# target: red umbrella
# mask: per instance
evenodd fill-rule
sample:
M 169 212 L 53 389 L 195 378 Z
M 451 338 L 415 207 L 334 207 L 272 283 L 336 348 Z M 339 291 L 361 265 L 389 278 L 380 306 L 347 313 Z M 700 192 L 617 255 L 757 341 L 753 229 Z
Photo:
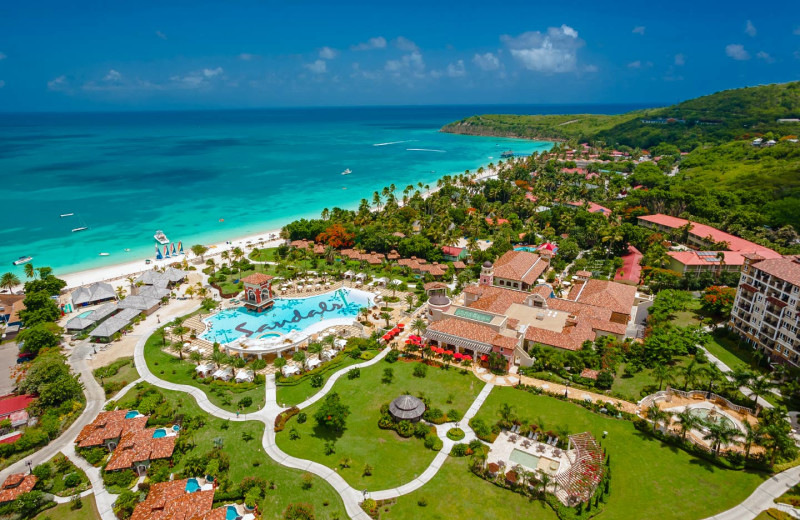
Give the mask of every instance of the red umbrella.
M 481 357 L 481 361 L 486 361 L 488 360 L 488 356 L 486 355 L 482 355 Z
M 405 325 L 402 323 L 398 323 L 397 326 L 398 328 L 403 329 Z
M 393 334 L 398 334 L 402 332 L 402 330 L 396 327 L 389 331 Z
M 459 360 L 463 358 L 462 354 L 457 352 L 457 353 L 454 354 L 454 358 L 457 360 Z
M 445 354 L 452 355 L 454 354 L 454 351 L 450 350 L 449 350 L 445 352 Z
M 386 334 L 381 338 L 385 341 L 390 341 L 392 338 L 393 337 L 389 334 Z

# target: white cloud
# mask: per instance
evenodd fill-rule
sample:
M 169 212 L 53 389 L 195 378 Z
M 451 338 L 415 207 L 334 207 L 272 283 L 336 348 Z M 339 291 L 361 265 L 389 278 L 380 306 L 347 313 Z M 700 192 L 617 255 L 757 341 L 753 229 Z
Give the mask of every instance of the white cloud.
M 260 55 L 249 53 L 242 53 L 238 55 L 238 59 L 244 61 L 251 61 L 258 58 L 259 56 Z
M 362 42 L 358 44 L 351 46 L 351 50 L 358 51 L 364 51 L 378 49 L 383 49 L 387 47 L 387 42 L 385 38 L 381 36 L 377 37 L 369 38 L 366 42 Z
M 674 65 L 678 66 L 682 66 L 685 65 L 685 56 L 681 53 L 675 55 L 674 60 Z
M 5 86 L 5 82 L 4 80 L 0 80 L 0 88 L 3 88 Z
M 584 45 L 584 41 L 578 37 L 578 32 L 565 24 L 560 27 L 549 27 L 546 33 L 535 31 L 526 32 L 517 37 L 505 35 L 500 38 L 508 46 L 513 57 L 519 61 L 526 69 L 531 70 L 550 73 L 560 73 L 572 71 L 576 68 L 577 60 L 577 50 Z
M 771 55 L 764 51 L 761 51 L 756 54 L 757 58 L 762 60 L 768 63 L 773 63 L 775 60 Z
M 320 58 L 329 60 L 335 58 L 339 52 L 334 49 L 326 46 L 320 49 L 319 54 Z
M 454 64 L 452 63 L 448 65 L 447 70 L 447 75 L 450 77 L 462 77 L 466 75 L 466 71 L 465 66 L 463 60 L 459 60 Z
M 632 69 L 636 69 L 641 68 L 642 64 L 640 60 L 636 60 L 627 64 L 627 67 Z
M 752 20 L 747 20 L 746 22 L 746 26 L 744 32 L 748 35 L 754 38 L 757 34 L 757 30 L 756 28 L 751 21 Z
M 405 76 L 412 75 L 416 77 L 420 77 L 424 76 L 425 68 L 426 67 L 422 55 L 417 51 L 403 56 L 398 60 L 391 60 L 387 61 L 384 67 L 386 71 L 398 76 Z
M 66 85 L 67 81 L 66 76 L 62 75 L 57 77 L 52 80 L 47 82 L 47 86 L 49 90 L 59 90 L 63 89 Z
M 472 61 L 481 69 L 485 71 L 490 71 L 499 69 L 501 65 L 498 57 L 490 52 L 482 54 L 475 54 Z
M 103 79 L 103 81 L 110 82 L 119 82 L 122 78 L 122 74 L 117 71 L 113 69 L 110 69 L 106 76 Z
M 306 64 L 303 66 L 310 71 L 315 74 L 322 74 L 326 72 L 327 68 L 326 62 L 322 59 L 318 59 L 312 63 Z
M 221 75 L 224 71 L 222 67 L 217 67 L 213 69 L 203 69 L 203 75 L 207 78 L 212 78 Z
M 158 29 L 155 33 L 158 38 L 165 40 L 167 40 L 167 36 L 162 32 L 159 30 Z
M 645 26 L 636 26 L 632 31 L 632 33 L 642 35 L 646 34 L 645 33 Z
M 0 61 L 1 61 L 7 58 L 7 55 L 1 52 L 0 53 Z
M 394 46 L 403 51 L 412 52 L 418 51 L 419 49 L 416 44 L 412 41 L 402 36 L 400 36 L 392 42 Z
M 727 56 L 736 60 L 741 61 L 750 60 L 750 55 L 745 49 L 743 45 L 739 44 L 730 44 L 726 46 L 725 51 Z

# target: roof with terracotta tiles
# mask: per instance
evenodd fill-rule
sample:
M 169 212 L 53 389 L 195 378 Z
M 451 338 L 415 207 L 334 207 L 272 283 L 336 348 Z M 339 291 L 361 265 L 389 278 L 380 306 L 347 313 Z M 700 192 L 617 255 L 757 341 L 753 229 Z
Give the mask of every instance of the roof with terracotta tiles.
M 465 263 L 461 261 L 455 261 L 457 262 L 453 262 L 453 267 L 456 269 L 464 269 L 467 267 Z
M 0 492 L 0 503 L 8 502 L 14 500 L 20 495 L 31 491 L 38 480 L 36 476 L 32 475 L 27 475 L 23 473 L 9 475 L 3 483 Z
M 227 516 L 227 506 L 221 506 L 210 511 L 200 516 L 195 517 L 195 518 L 191 520 L 226 520 Z
M 129 520 L 193 520 L 204 515 L 212 510 L 214 495 L 214 490 L 202 491 L 187 493 L 185 489 L 188 478 L 153 484 L 145 500 L 138 504 Z
M 455 318 L 447 318 L 431 323 L 427 329 L 459 337 L 466 338 L 486 344 L 491 344 L 497 335 L 497 332 L 493 328 L 473 322 Z
M 764 260 L 754 264 L 754 268 L 797 286 L 800 286 L 800 264 L 790 258 L 777 258 Z
M 259 286 L 268 282 L 273 279 L 273 276 L 262 273 L 254 273 L 240 280 L 247 284 L 259 285 Z
M 153 438 L 155 427 L 135 432 L 127 433 L 121 438 L 117 448 L 113 451 L 105 469 L 111 471 L 131 468 L 138 462 L 160 459 L 171 457 L 175 447 L 176 436 Z
M 508 251 L 494 263 L 494 276 L 500 278 L 511 280 L 524 282 L 530 285 L 547 269 L 548 262 L 542 259 L 539 255 L 524 251 Z
M 599 372 L 600 371 L 587 368 L 584 368 L 581 373 L 580 376 L 588 379 L 596 380 L 599 374 Z
M 474 289 L 470 289 L 470 293 L 481 295 L 478 300 L 469 305 L 470 308 L 478 309 L 500 314 L 504 314 L 513 303 L 522 304 L 529 294 L 525 292 L 490 286 L 478 286 L 480 292 L 474 292 Z M 474 288 L 476 286 L 468 286 L 465 291 L 470 287 Z
M 120 438 L 127 433 L 140 431 L 146 428 L 147 416 L 125 419 L 125 415 L 130 411 L 126 409 L 124 410 L 106 411 L 101 413 L 89 424 L 83 427 L 76 439 L 79 447 L 86 447 L 99 446 L 108 440 Z
M 434 281 L 436 282 L 431 282 L 427 283 L 423 286 L 425 291 L 428 291 L 438 289 L 447 289 L 448 286 L 444 283 L 442 282 L 438 282 Z
M 568 299 L 586 304 L 609 309 L 614 312 L 629 315 L 635 300 L 636 292 L 636 287 L 615 282 L 603 280 L 590 279 L 585 282 L 574 285 L 571 289 L 569 293 Z

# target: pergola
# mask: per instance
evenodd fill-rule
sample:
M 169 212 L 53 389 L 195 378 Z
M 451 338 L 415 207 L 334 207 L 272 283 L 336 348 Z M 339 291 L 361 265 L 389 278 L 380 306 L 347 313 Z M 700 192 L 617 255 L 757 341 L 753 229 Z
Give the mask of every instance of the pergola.
M 566 452 L 572 463 L 568 470 L 558 475 L 556 479 L 559 485 L 557 493 L 558 498 L 567 505 L 588 501 L 593 495 L 597 487 L 603 478 L 605 470 L 604 464 L 605 454 L 592 435 L 588 432 L 569 436 L 570 449 Z

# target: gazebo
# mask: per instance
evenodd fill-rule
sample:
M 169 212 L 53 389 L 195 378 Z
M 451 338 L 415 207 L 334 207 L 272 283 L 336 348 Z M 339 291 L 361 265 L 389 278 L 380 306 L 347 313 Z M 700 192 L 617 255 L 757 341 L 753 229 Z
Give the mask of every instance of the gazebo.
M 402 395 L 390 402 L 389 411 L 392 417 L 397 421 L 407 420 L 413 422 L 418 422 L 425 411 L 425 404 L 419 399 L 410 395 Z

